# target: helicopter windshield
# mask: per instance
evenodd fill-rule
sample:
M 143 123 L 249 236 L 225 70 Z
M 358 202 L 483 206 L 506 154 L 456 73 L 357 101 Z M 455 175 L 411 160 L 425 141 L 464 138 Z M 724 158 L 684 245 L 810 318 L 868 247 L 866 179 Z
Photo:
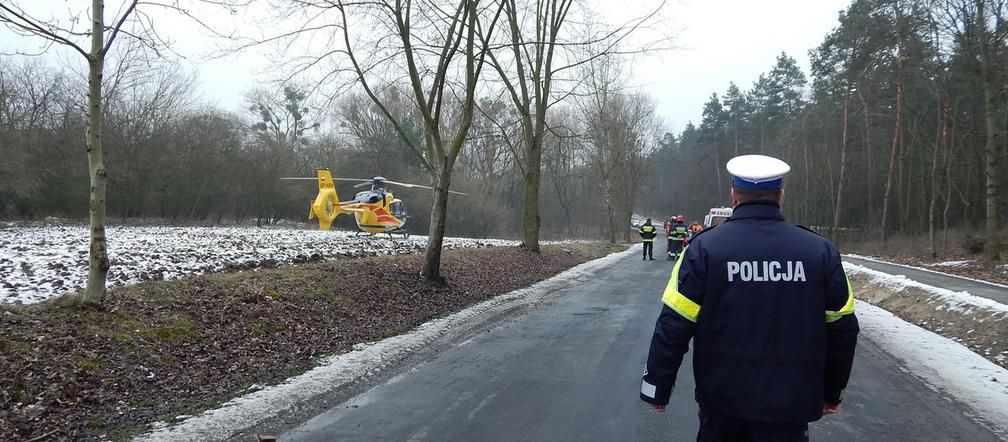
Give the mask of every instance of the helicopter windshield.
M 379 192 L 369 191 L 362 191 L 356 194 L 355 199 L 357 202 L 366 203 L 376 203 L 382 200 L 383 194 Z
M 407 213 L 405 205 L 400 201 L 396 201 L 390 204 L 389 208 L 393 216 L 401 219 L 406 217 Z

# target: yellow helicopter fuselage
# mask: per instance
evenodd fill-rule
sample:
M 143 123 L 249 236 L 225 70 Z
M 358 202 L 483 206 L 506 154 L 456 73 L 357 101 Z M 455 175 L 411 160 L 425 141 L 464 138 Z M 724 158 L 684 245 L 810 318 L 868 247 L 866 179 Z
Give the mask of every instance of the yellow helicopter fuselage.
M 360 192 L 350 201 L 339 201 L 330 171 L 326 169 L 318 169 L 317 174 L 319 192 L 311 205 L 309 219 L 318 218 L 320 229 L 328 231 L 335 217 L 343 213 L 353 213 L 358 227 L 362 231 L 370 233 L 384 233 L 399 232 L 405 224 L 407 217 L 404 203 L 383 187 Z
M 343 206 L 348 209 L 360 209 L 354 213 L 357 225 L 360 230 L 371 233 L 382 233 L 400 230 L 405 223 L 406 220 L 401 208 L 403 203 L 389 192 L 385 193 L 380 201 L 376 203 L 360 203 L 360 202 Z M 396 213 L 404 217 L 402 218 L 397 217 Z

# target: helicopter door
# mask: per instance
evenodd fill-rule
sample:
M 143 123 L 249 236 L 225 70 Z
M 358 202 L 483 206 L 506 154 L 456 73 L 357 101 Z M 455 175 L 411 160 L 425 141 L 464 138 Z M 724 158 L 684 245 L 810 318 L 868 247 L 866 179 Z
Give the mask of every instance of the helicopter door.
M 389 206 L 390 211 L 395 218 L 404 219 L 407 217 L 407 211 L 405 205 L 400 201 L 393 201 Z

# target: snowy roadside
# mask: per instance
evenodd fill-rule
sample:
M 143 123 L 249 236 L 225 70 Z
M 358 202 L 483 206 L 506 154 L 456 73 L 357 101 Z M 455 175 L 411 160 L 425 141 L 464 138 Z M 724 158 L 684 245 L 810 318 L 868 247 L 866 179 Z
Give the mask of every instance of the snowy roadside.
M 959 343 L 907 322 L 890 312 L 859 300 L 856 309 L 862 331 L 861 336 L 875 342 L 887 353 L 898 359 L 905 371 L 921 380 L 931 388 L 964 407 L 967 414 L 1002 437 L 1008 436 L 1008 370 L 983 358 Z
M 330 357 L 318 367 L 280 383 L 231 400 L 219 408 L 185 419 L 173 427 L 163 422 L 154 425 L 152 431 L 135 439 L 141 441 L 182 440 L 224 440 L 238 436 L 269 420 L 301 410 L 305 404 L 356 384 L 366 379 L 380 377 L 382 372 L 391 369 L 422 349 L 442 346 L 466 337 L 481 328 L 490 319 L 549 300 L 558 290 L 590 280 L 596 272 L 637 251 L 636 247 L 579 265 L 530 287 L 509 292 L 447 316 L 427 322 L 407 333 L 372 343 L 357 344 L 350 353 Z
M 311 230 L 290 228 L 132 226 L 107 228 L 112 266 L 108 276 L 108 286 L 130 285 L 149 280 L 171 280 L 208 273 L 236 270 L 245 270 L 336 258 L 415 253 L 423 250 L 427 236 L 414 236 L 407 239 L 397 238 L 356 236 L 356 232 Z M 88 231 L 83 225 L 0 228 L 0 303 L 35 303 L 83 287 L 87 273 Z M 445 248 L 501 246 L 516 246 L 518 241 L 489 239 L 445 238 Z
M 1008 285 L 1003 284 L 989 280 L 975 278 L 959 273 L 949 273 L 922 266 L 915 266 L 881 259 L 877 257 L 854 254 L 843 254 L 844 257 L 848 257 L 906 268 L 935 274 L 945 276 L 959 278 L 1008 289 Z M 927 266 L 952 271 L 957 269 L 961 270 L 971 268 L 979 263 L 975 260 L 956 260 L 952 261 L 945 261 L 927 264 Z M 1008 265 L 1002 265 L 998 267 L 1003 274 L 1008 275 Z
M 845 269 L 849 272 L 866 275 L 876 282 L 883 285 L 899 291 L 911 287 L 923 290 L 935 298 L 935 302 L 939 302 L 938 309 L 947 309 L 964 314 L 971 314 L 977 309 L 986 310 L 1003 315 L 1008 315 L 1008 305 L 986 298 L 977 296 L 965 291 L 957 292 L 917 282 L 902 275 L 893 275 L 848 262 L 844 262 Z M 960 277 L 955 275 L 946 275 L 953 277 Z
M 1008 306 L 987 298 L 976 296 L 964 291 L 953 291 L 921 283 L 900 275 L 893 275 L 846 262 L 844 264 L 859 299 L 891 312 L 906 321 L 946 337 L 965 346 L 979 355 L 1003 367 L 1008 367 Z

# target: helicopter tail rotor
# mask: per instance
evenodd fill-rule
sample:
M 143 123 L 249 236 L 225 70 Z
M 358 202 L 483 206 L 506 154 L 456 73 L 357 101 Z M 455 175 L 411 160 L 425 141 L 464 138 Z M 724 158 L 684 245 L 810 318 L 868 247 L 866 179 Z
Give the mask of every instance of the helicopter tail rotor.
M 330 171 L 326 169 L 317 169 L 317 178 L 319 190 L 317 195 L 311 206 L 309 219 L 318 218 L 320 228 L 328 231 L 333 221 L 342 211 Z

